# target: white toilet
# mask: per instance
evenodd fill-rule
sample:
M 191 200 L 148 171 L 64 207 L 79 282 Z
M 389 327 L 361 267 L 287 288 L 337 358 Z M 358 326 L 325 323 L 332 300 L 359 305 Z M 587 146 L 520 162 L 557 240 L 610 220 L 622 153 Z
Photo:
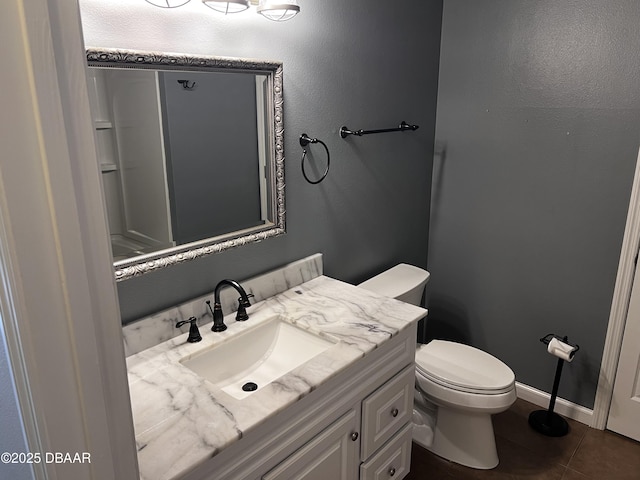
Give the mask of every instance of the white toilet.
M 491 415 L 507 410 L 516 400 L 515 375 L 509 367 L 493 356 L 476 348 L 458 343 L 440 340 L 433 340 L 427 344 L 419 345 L 416 352 L 416 385 L 413 420 L 414 424 L 413 438 L 415 442 L 442 457 L 459 464 L 478 469 L 490 469 L 499 465 L 492 423 Z M 407 264 L 400 264 L 360 284 L 361 288 L 419 306 L 425 286 L 430 276 L 429 272 Z

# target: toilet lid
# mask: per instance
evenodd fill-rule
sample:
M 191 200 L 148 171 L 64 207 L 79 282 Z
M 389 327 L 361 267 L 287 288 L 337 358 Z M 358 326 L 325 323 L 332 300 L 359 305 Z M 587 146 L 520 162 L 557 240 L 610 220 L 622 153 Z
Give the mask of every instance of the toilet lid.
M 459 390 L 476 393 L 495 394 L 508 392 L 513 388 L 515 376 L 512 370 L 502 362 L 488 353 L 470 346 L 458 343 L 440 340 L 433 340 L 428 344 L 419 346 L 416 352 L 416 368 L 419 373 L 437 383 Z

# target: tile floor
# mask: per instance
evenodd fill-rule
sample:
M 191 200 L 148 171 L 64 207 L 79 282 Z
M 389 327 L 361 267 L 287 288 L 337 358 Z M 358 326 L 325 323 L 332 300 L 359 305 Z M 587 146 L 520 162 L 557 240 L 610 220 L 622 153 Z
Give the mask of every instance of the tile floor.
M 451 480 L 484 479 L 491 480 L 514 479 L 545 480 L 640 480 L 640 444 L 611 432 L 595 430 L 569 419 L 570 430 L 567 436 L 555 438 L 542 435 L 530 428 L 527 421 L 529 413 L 541 407 L 519 399 L 509 410 L 494 417 L 494 427 L 500 463 L 494 470 L 475 470 L 445 461 L 413 443 L 411 471 L 404 480 Z

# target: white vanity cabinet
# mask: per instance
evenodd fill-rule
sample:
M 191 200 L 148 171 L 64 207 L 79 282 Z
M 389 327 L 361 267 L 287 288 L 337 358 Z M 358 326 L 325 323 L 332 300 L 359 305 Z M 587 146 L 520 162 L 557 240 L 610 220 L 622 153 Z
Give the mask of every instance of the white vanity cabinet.
M 413 365 L 407 367 L 362 401 L 361 418 L 357 418 L 357 408 L 352 409 L 271 471 L 262 477 L 263 480 L 334 480 L 362 480 L 401 479 L 409 472 L 412 434 L 411 421 L 415 375 Z
M 392 338 L 372 351 L 292 405 L 249 432 L 242 438 L 185 476 L 185 480 L 388 480 L 402 479 L 409 471 L 411 448 L 411 422 L 415 378 L 414 367 L 416 324 L 412 323 Z

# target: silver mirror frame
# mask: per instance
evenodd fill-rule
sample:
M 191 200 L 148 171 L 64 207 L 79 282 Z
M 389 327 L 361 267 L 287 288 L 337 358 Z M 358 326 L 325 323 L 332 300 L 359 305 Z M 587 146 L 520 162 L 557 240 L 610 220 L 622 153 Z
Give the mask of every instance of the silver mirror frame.
M 283 125 L 283 67 L 281 62 L 234 58 L 134 51 L 130 50 L 88 48 L 86 53 L 88 66 L 100 67 L 151 69 L 209 71 L 222 71 L 229 70 L 267 74 L 272 95 L 267 110 L 273 113 L 269 136 L 272 140 L 270 147 L 271 161 L 268 167 L 269 171 L 271 198 L 271 210 L 275 216 L 272 222 L 252 228 L 198 241 L 120 261 L 114 263 L 116 281 L 121 281 L 180 263 L 280 235 L 285 234 L 284 132 Z

